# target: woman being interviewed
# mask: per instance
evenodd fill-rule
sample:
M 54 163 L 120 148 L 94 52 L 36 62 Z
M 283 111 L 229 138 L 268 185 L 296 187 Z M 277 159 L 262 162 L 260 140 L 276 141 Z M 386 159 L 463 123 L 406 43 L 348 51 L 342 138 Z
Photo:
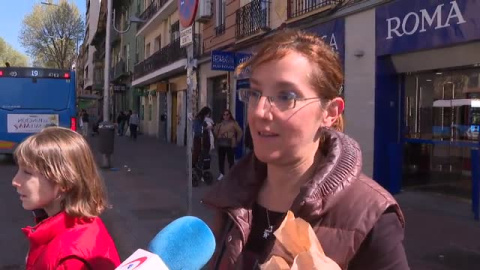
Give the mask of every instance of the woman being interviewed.
M 254 146 L 254 153 L 247 156 L 235 165 L 227 176 L 227 180 L 219 183 L 205 197 L 203 202 L 216 210 L 217 216 L 212 227 L 217 239 L 217 250 L 212 260 L 212 269 L 255 269 L 274 253 L 278 255 L 280 251 L 274 248 L 275 237 L 272 232 L 276 230 L 289 210 L 296 216 L 306 220 L 313 228 L 327 256 L 343 269 L 408 269 L 403 243 L 404 229 L 404 219 L 398 204 L 391 195 L 374 181 L 362 173 L 362 155 L 358 145 L 353 139 L 342 133 L 343 129 L 342 113 L 344 109 L 344 100 L 338 96 L 344 79 L 338 56 L 317 36 L 297 31 L 284 31 L 267 40 L 260 48 L 257 54 L 241 67 L 251 69 L 250 88 L 240 92 L 240 98 L 248 106 L 248 121 Z

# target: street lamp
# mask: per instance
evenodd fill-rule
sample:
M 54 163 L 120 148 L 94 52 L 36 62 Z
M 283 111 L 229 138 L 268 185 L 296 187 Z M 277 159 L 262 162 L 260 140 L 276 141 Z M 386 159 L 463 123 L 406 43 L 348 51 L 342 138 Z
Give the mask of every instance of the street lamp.
M 53 6 L 57 6 L 57 7 L 60 5 L 49 2 L 46 2 L 42 1 L 41 4 L 46 5 Z
M 127 28 L 124 30 L 120 30 L 116 28 L 115 24 L 116 18 L 116 13 L 114 9 L 113 11 L 113 29 L 120 34 L 123 34 L 129 31 L 133 23 L 142 23 L 146 22 L 146 21 L 142 19 L 135 16 L 131 16 L 129 19 L 129 22 Z

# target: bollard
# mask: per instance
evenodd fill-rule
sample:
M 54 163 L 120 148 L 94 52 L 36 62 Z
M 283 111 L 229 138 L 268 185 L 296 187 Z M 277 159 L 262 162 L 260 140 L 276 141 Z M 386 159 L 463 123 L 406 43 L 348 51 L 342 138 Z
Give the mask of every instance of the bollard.
M 385 187 L 393 194 L 397 194 L 401 191 L 402 169 L 403 145 L 399 143 L 390 143 L 388 146 L 388 150 L 389 158 L 388 156 L 389 166 L 389 182 L 385 183 Z
M 113 154 L 114 150 L 115 127 L 113 123 L 109 122 L 101 122 L 99 125 L 99 151 L 102 155 L 102 168 L 111 168 L 111 155 Z
M 480 161 L 479 150 L 474 148 L 471 151 L 471 157 L 472 185 L 472 209 L 474 213 L 474 218 L 478 221 L 480 217 L 480 207 L 479 203 L 480 203 L 479 197 L 480 193 L 480 184 L 479 186 L 480 178 Z

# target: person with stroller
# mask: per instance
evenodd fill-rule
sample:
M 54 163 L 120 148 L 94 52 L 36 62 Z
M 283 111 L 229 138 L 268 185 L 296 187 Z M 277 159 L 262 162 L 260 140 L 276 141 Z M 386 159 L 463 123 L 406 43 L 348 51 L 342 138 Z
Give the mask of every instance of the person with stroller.
M 210 163 L 210 157 L 209 153 L 213 148 L 213 136 L 212 132 L 213 126 L 213 120 L 210 119 L 211 110 L 209 107 L 205 106 L 198 112 L 193 121 L 193 140 L 192 161 L 192 165 L 194 169 L 193 176 L 192 175 L 193 186 L 198 186 L 198 181 L 201 177 L 208 185 L 210 182 L 212 177 L 210 172 L 205 172 L 202 170 L 210 168 L 209 164 L 205 164 L 205 162 Z

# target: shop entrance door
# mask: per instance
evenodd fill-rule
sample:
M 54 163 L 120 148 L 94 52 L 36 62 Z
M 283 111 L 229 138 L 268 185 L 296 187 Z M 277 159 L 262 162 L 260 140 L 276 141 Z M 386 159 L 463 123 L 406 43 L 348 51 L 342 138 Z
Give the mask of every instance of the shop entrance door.
M 437 71 L 405 75 L 403 122 L 404 126 L 404 142 L 403 149 L 404 153 L 402 183 L 403 189 L 414 189 L 435 192 L 467 198 L 471 198 L 471 161 L 470 152 L 473 147 L 478 147 L 480 119 L 480 68 Z

